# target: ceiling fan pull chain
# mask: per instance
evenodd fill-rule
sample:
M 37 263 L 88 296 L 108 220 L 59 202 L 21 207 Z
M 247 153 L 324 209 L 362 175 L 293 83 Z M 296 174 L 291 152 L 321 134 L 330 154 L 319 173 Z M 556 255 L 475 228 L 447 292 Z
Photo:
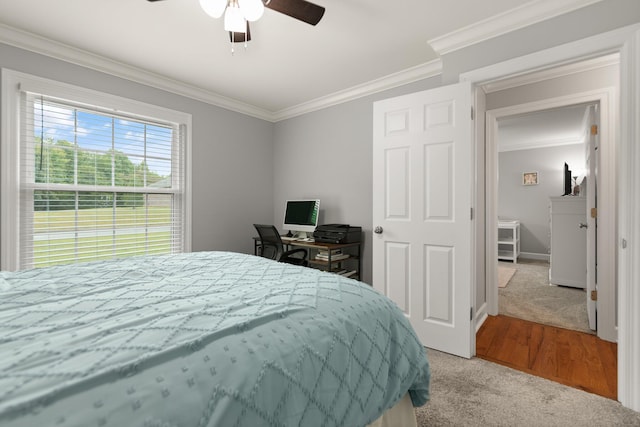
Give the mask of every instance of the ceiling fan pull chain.
M 233 32 L 231 32 L 231 52 L 232 56 L 233 56 L 235 52 L 234 45 L 235 37 L 235 33 Z

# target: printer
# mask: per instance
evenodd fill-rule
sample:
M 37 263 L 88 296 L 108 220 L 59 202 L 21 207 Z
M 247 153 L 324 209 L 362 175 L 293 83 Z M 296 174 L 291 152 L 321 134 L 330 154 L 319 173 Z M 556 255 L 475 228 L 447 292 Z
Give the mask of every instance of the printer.
M 317 226 L 313 234 L 315 242 L 334 243 L 339 244 L 360 242 L 362 238 L 362 228 L 359 226 L 353 226 L 346 224 L 326 224 Z

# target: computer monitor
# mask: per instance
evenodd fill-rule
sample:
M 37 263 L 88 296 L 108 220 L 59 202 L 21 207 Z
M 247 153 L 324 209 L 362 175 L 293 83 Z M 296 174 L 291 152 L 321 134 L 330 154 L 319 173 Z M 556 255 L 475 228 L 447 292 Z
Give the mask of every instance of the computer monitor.
M 564 185 L 564 191 L 563 196 L 570 195 L 572 194 L 572 181 L 571 183 L 572 177 L 571 170 L 569 170 L 569 166 L 565 161 L 564 166 L 564 179 L 563 177 Z
M 286 203 L 283 224 L 283 229 L 295 232 L 296 236 L 301 238 L 310 237 L 309 234 L 314 232 L 318 222 L 320 200 L 316 199 L 314 200 L 287 200 Z

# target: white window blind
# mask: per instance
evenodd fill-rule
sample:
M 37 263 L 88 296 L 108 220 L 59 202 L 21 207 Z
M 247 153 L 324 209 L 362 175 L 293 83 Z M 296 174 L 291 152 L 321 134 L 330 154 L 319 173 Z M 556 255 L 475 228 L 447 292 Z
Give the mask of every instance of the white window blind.
M 186 192 L 185 165 L 185 124 L 130 113 L 26 90 L 19 92 L 20 99 L 19 126 L 19 170 L 15 193 L 19 207 L 16 224 L 19 253 L 17 269 L 40 267 L 139 255 L 176 253 L 185 251 Z

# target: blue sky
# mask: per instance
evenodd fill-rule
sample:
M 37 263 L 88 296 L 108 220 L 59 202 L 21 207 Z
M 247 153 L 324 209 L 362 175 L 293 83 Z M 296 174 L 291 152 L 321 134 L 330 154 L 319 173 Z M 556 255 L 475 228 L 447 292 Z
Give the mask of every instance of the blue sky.
M 46 101 L 43 108 L 38 100 L 34 105 L 34 135 L 39 138 L 44 127 L 44 139 L 63 140 L 78 144 L 78 148 L 89 152 L 102 153 L 114 149 L 123 153 L 135 164 L 140 164 L 145 159 L 150 170 L 164 177 L 169 176 L 171 172 L 171 155 L 172 131 L 170 127 L 157 125 L 129 119 L 118 118 L 114 119 L 100 113 L 78 110 L 58 104 L 52 104 Z

